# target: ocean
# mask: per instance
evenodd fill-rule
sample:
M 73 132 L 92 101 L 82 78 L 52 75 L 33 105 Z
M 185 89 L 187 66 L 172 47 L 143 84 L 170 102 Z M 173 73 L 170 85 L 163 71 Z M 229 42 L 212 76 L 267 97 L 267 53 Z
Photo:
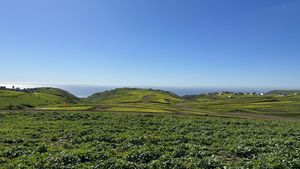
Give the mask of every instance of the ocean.
M 128 87 L 132 87 L 147 88 L 164 90 L 172 92 L 180 96 L 189 95 L 201 94 L 213 92 L 229 91 L 230 92 L 251 92 L 264 93 L 269 91 L 273 89 L 269 89 L 249 88 L 217 88 L 201 87 L 197 88 L 177 87 L 153 87 L 149 86 L 145 87 L 133 86 L 111 86 L 89 85 L 83 85 L 61 84 L 48 84 L 28 83 L 0 83 L 0 86 L 5 86 L 9 88 L 13 86 L 21 88 L 25 88 L 44 87 L 53 87 L 62 89 L 67 91 L 77 96 L 82 98 L 87 97 L 95 93 L 102 92 L 109 90 L 111 90 L 117 88 Z
M 25 88 L 44 87 L 54 87 L 62 89 L 67 91 L 77 96 L 82 98 L 87 97 L 95 93 L 103 92 L 109 90 L 111 90 L 117 88 L 128 87 L 132 87 L 147 88 L 164 90 L 172 92 L 180 96 L 189 95 L 201 94 L 213 92 L 229 91 L 230 92 L 251 92 L 264 93 L 272 89 L 266 89 L 244 88 L 214 88 L 204 87 L 195 88 L 173 87 L 154 87 L 148 86 L 150 87 L 130 86 L 111 86 L 89 85 L 83 85 L 61 84 L 49 84 L 27 83 L 0 83 L 0 86 L 5 86 L 9 88 L 13 86 L 21 88 Z

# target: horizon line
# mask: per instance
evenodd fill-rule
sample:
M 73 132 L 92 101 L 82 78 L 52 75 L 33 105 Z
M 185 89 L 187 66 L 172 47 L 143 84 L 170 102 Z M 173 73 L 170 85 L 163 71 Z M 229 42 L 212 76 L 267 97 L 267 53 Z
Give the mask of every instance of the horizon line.
M 276 90 L 274 89 L 289 90 L 299 90 L 300 88 L 294 87 L 277 87 L 255 86 L 181 86 L 161 85 L 147 85 L 127 84 L 111 84 L 87 83 L 58 83 L 38 82 L 23 82 L 17 81 L 19 82 L 0 82 L 0 86 L 4 85 L 5 86 L 14 86 L 19 87 L 15 85 L 19 85 L 26 86 L 29 88 L 42 87 L 46 87 L 73 86 L 83 86 L 104 87 L 109 87 L 120 88 L 118 87 L 125 88 L 127 87 L 132 88 L 153 88 L 151 87 L 160 88 L 172 88 L 193 89 L 242 89 L 271 89 Z

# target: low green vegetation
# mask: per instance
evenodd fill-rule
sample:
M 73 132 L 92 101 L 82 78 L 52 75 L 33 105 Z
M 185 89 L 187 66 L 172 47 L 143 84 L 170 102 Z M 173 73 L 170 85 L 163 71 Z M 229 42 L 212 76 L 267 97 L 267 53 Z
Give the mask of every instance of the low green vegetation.
M 28 92 L 40 93 L 44 93 L 46 94 L 58 96 L 64 99 L 66 102 L 71 103 L 77 103 L 81 100 L 79 98 L 68 92 L 64 90 L 56 88 L 44 87 L 40 87 L 42 88 L 36 88 L 24 90 Z
M 90 110 L 95 108 L 95 106 L 91 105 L 69 105 L 65 106 L 61 105 L 52 105 L 49 107 L 41 107 L 34 109 L 37 110 L 45 110 L 60 111 L 58 110 L 63 111 L 75 111 Z
M 215 94 L 209 95 L 202 95 L 196 96 L 192 98 L 187 102 L 185 102 L 186 106 L 190 107 L 199 111 L 199 112 L 203 112 L 217 114 L 227 114 L 229 113 L 233 115 L 236 114 L 258 114 L 278 116 L 291 116 L 296 117 L 300 116 L 300 95 L 293 95 L 295 94 L 285 96 L 273 94 L 263 95 L 264 96 L 245 94 L 247 95 L 231 94 L 221 94 L 223 95 Z
M 220 116 L 246 117 L 258 115 L 266 115 L 262 118 L 269 116 L 286 117 L 296 118 L 300 116 L 300 96 L 294 91 L 289 91 L 287 95 L 277 94 L 266 94 L 264 95 L 252 93 L 234 93 L 230 92 L 214 93 L 199 95 L 180 97 L 172 93 L 158 90 L 123 88 L 92 95 L 84 100 L 88 103 L 96 105 L 93 110 L 120 112 L 161 112 L 166 113 L 166 112 L 179 114 L 184 113 Z
M 39 88 L 35 89 L 17 90 L 0 89 L 0 144 L 0 168 L 39 168 L 43 169 L 80 168 L 169 168 L 205 168 L 209 169 L 218 168 L 260 168 L 264 169 L 279 168 L 300 168 L 300 125 L 299 121 L 300 113 L 300 95 L 292 92 L 288 94 L 272 93 L 262 95 L 246 93 L 217 93 L 180 97 L 172 93 L 159 90 L 123 88 L 96 94 L 84 99 L 80 99 L 63 90 L 51 88 Z
M 299 122 L 284 121 L 239 119 L 196 116 L 173 116 L 166 114 L 133 113 L 91 112 L 57 111 L 53 112 L 39 111 L 1 111 L 0 116 L 0 168 L 39 168 L 43 169 L 52 168 L 161 168 L 205 168 L 209 169 L 216 168 L 260 168 L 264 169 L 278 168 L 282 169 L 295 168 L 300 168 L 300 126 Z
M 49 88 L 39 88 L 35 89 L 32 89 L 23 91 L 7 90 L 0 90 L 0 109 L 11 109 L 9 110 L 18 109 L 33 108 L 39 106 L 51 105 L 56 104 L 73 103 L 78 103 L 79 99 L 76 97 L 64 91 L 59 89 Z
M 158 90 L 148 89 L 128 88 L 119 88 L 121 89 L 116 89 L 109 91 L 94 94 L 85 99 L 86 101 L 91 102 L 111 104 L 122 103 L 156 103 L 167 104 L 172 102 L 176 102 L 183 101 L 183 99 L 176 95 L 172 93 L 164 91 Z
M 50 88 L 36 88 L 18 91 L 12 90 L 0 90 L 0 109 L 5 110 L 9 109 L 12 110 L 29 109 L 40 110 L 57 110 L 80 111 L 85 110 L 94 111 L 119 112 L 141 112 L 164 113 L 187 114 L 209 115 L 213 116 L 252 117 L 264 115 L 264 118 L 268 116 L 285 117 L 297 118 L 300 117 L 300 95 L 295 91 L 272 91 L 264 95 L 249 93 L 235 93 L 227 92 L 206 94 L 180 97 L 170 92 L 150 89 L 126 88 L 122 88 L 94 94 L 86 98 L 80 99 L 67 92 L 60 89 Z

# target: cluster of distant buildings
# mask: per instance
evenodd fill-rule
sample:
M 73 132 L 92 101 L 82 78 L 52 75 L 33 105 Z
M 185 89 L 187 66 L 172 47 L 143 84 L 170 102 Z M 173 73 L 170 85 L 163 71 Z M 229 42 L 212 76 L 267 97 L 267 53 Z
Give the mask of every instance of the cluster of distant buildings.
M 266 94 L 264 93 L 250 92 L 230 92 L 225 91 L 221 92 L 207 93 L 204 95 L 221 95 L 219 96 L 224 95 L 254 95 L 263 96 Z
M 278 96 L 287 96 L 292 94 L 281 93 L 283 94 L 278 94 Z M 294 93 L 291 95 L 298 95 L 298 93 Z
M 229 95 L 228 98 L 232 98 L 234 94 L 235 95 L 247 95 L 258 96 L 262 96 L 267 95 L 272 93 L 265 93 L 249 92 L 231 92 L 223 91 L 221 92 L 216 92 L 201 94 L 204 95 L 208 96 L 211 95 L 218 95 L 220 96 L 225 95 Z M 300 94 L 298 93 L 278 93 L 280 94 L 276 94 L 274 95 L 281 96 L 296 95 Z

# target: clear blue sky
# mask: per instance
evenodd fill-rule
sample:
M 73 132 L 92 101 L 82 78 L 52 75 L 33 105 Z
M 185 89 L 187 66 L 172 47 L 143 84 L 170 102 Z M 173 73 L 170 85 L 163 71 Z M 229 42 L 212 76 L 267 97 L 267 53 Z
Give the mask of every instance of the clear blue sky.
M 192 87 L 267 87 L 300 88 L 300 0 L 182 0 L 41 0 L 0 0 L 0 82 L 32 82 L 53 83 L 133 85 Z

